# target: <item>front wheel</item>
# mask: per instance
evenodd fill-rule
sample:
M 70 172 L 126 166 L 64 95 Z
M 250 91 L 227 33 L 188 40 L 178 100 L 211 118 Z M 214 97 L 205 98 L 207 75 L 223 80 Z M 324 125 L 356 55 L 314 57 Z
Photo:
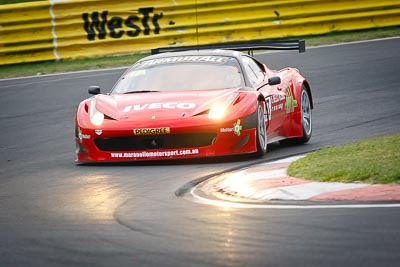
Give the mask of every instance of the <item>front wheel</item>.
M 257 107 L 257 115 L 256 136 L 256 140 L 257 150 L 255 154 L 257 157 L 261 157 L 266 154 L 267 148 L 267 141 L 266 120 L 266 115 L 264 114 L 263 103 L 264 102 L 258 102 Z

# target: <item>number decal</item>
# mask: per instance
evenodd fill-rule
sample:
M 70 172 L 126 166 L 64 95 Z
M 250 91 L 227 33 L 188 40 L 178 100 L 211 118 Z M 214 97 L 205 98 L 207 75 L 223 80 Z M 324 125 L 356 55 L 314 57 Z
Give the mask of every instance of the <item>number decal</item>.
M 272 111 L 271 96 L 267 96 L 265 104 L 267 106 L 265 107 L 267 112 L 268 118 L 268 120 L 271 120 L 272 118 Z

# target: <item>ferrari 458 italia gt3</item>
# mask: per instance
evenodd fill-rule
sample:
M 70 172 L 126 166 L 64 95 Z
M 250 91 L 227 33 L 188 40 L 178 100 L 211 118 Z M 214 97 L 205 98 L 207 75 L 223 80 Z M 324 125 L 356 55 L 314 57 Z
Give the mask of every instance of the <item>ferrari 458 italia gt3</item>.
M 273 70 L 246 53 L 240 52 L 244 50 L 280 48 L 286 49 L 300 49 L 305 43 L 297 42 L 286 47 L 283 42 L 274 45 L 263 43 L 247 43 L 220 49 L 210 46 L 170 52 L 156 49 L 157 54 L 141 59 L 124 72 L 109 93 L 102 94 L 98 86 L 89 86 L 89 93 L 95 95 L 79 103 L 75 120 L 77 162 L 100 162 L 173 159 L 248 154 L 263 156 L 266 152 L 268 143 L 279 141 L 283 142 L 302 143 L 308 142 L 312 133 L 311 113 L 313 105 L 310 83 L 294 68 L 285 68 L 281 70 Z

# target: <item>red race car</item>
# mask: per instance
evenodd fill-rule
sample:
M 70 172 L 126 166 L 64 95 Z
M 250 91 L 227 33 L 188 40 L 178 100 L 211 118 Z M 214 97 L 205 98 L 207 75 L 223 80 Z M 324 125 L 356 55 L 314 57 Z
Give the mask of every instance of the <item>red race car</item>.
M 260 49 L 295 49 L 301 52 L 305 50 L 304 41 L 291 41 L 287 42 L 259 42 L 158 49 L 152 50 L 155 54 L 139 60 L 122 75 L 109 93 L 103 95 L 98 86 L 89 86 L 89 93 L 95 95 L 81 102 L 77 109 L 75 121 L 75 132 L 77 163 L 175 159 L 247 154 L 262 156 L 266 153 L 268 143 L 275 142 L 305 143 L 309 141 L 312 133 L 311 113 L 313 104 L 310 85 L 296 68 L 285 68 L 281 70 L 272 70 L 251 56 L 240 51 L 250 51 Z

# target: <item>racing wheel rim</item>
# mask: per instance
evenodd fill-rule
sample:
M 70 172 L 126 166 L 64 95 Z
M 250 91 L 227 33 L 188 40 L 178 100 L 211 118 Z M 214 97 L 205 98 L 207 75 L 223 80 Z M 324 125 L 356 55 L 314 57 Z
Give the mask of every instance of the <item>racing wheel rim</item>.
M 305 135 L 309 136 L 310 135 L 312 130 L 311 109 L 310 99 L 306 90 L 303 90 L 302 93 L 301 99 L 302 103 L 301 104 L 301 108 L 302 122 L 303 128 Z
M 258 136 L 260 147 L 263 151 L 264 152 L 266 151 L 267 139 L 266 133 L 265 116 L 261 106 L 260 104 L 258 107 Z

